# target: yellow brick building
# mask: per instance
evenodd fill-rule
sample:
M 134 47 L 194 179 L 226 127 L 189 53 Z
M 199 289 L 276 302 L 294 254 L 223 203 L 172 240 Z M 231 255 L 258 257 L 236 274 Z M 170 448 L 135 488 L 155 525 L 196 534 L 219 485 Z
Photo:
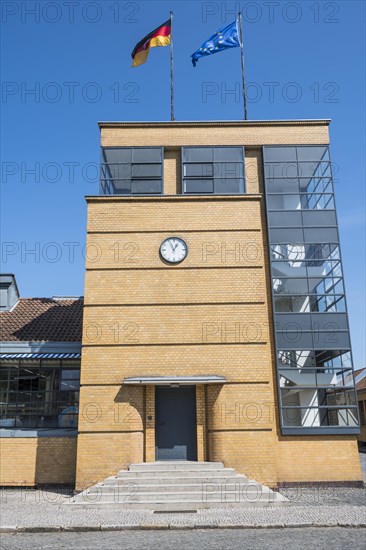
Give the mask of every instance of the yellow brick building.
M 357 448 L 358 419 L 332 183 L 327 119 L 302 121 L 240 121 L 236 122 L 100 123 L 102 153 L 100 194 L 86 197 L 88 206 L 87 239 L 78 428 L 60 471 L 59 481 L 76 479 L 76 489 L 85 488 L 135 463 L 163 460 L 219 461 L 271 487 L 286 483 L 309 482 L 359 482 L 361 477 Z M 30 471 L 19 476 L 37 484 L 35 449 L 28 439 L 3 439 L 4 462 L 20 450 L 32 457 Z M 58 453 L 57 438 L 43 444 Z M 17 477 L 17 472 L 3 475 L 3 484 Z
M 351 409 L 355 422 L 329 421 L 299 421 L 297 433 L 286 433 L 286 425 L 281 429 L 277 385 L 276 357 L 280 353 L 275 344 L 271 274 L 265 193 L 265 148 L 287 146 L 289 156 L 300 145 L 318 155 L 320 146 L 327 150 L 329 121 L 254 122 L 101 123 L 102 169 L 101 196 L 88 196 L 87 246 L 89 250 L 86 269 L 79 427 L 77 458 L 77 488 L 87 486 L 135 462 L 175 459 L 219 461 L 271 486 L 284 482 L 355 481 L 360 479 L 356 440 L 357 412 Z M 183 262 L 164 258 L 164 242 L 170 254 L 182 247 Z M 327 399 L 339 394 L 339 389 L 330 389 Z M 329 412 L 342 417 L 344 409 L 333 409 Z M 338 356 L 343 354 L 332 351 L 326 356 Z M 330 365 L 323 362 L 323 370 Z

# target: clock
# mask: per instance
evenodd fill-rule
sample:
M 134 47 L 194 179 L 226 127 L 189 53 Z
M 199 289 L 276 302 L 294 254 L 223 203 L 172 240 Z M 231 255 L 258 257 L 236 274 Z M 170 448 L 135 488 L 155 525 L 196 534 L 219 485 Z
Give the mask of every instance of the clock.
M 160 247 L 160 254 L 163 259 L 167 262 L 174 264 L 182 262 L 186 257 L 188 252 L 188 248 L 186 242 L 182 239 L 178 237 L 169 237 L 163 241 Z

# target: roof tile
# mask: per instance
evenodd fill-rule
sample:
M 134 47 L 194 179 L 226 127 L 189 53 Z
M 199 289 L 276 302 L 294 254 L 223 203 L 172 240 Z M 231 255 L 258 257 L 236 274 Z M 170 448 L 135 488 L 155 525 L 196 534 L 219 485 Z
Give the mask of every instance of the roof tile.
M 0 312 L 0 340 L 3 341 L 70 342 L 81 342 L 82 334 L 83 299 L 65 299 L 39 298 L 21 298 L 18 303 L 12 311 L 4 312 Z

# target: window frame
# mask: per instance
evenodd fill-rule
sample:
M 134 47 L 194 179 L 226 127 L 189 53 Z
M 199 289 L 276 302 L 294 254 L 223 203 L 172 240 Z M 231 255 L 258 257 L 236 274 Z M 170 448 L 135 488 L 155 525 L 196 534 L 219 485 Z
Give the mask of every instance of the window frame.
M 189 196 L 237 196 L 247 194 L 246 185 L 245 145 L 193 145 L 195 146 L 185 145 L 181 147 L 181 194 Z M 199 176 L 190 176 L 186 177 L 184 174 L 184 168 L 186 164 L 231 164 L 242 164 L 243 176 L 238 178 L 242 185 L 243 189 L 236 193 L 231 193 L 215 192 L 215 180 L 225 180 L 236 179 L 231 177 L 223 178 L 214 176 L 214 169 L 213 171 L 213 175 L 206 178 L 206 181 L 212 181 L 213 188 L 213 192 L 205 192 L 201 191 L 195 192 L 188 192 L 185 190 L 186 180 L 200 180 Z M 213 158 L 212 162 L 208 161 L 185 161 L 185 149 L 240 149 L 242 153 L 242 161 L 217 161 Z
M 164 194 L 164 146 L 109 146 L 101 146 L 100 176 L 99 189 L 99 194 L 103 196 L 112 196 L 116 195 L 129 197 L 130 196 L 159 196 Z M 133 177 L 133 166 L 142 165 L 144 164 L 152 164 L 161 166 L 161 176 L 159 177 L 154 176 L 148 177 Z M 161 153 L 161 162 L 152 162 L 150 161 L 145 163 L 140 161 L 134 163 L 134 150 L 151 149 L 159 150 Z M 105 149 L 126 150 L 131 150 L 131 162 L 108 163 L 105 156 Z M 106 167 L 110 174 L 109 165 L 123 165 L 130 166 L 131 178 L 107 178 L 103 177 L 103 168 Z M 161 189 L 159 192 L 145 193 L 140 193 L 132 192 L 133 186 L 133 181 L 161 181 Z M 130 192 L 126 193 L 104 192 L 107 186 L 105 182 L 109 180 L 130 182 Z
M 24 432 L 39 431 L 50 431 L 58 433 L 65 432 L 69 433 L 77 431 L 79 410 L 80 388 L 80 360 L 62 359 L 53 360 L 49 358 L 39 359 L 21 359 L 15 358 L 1 361 L 0 371 L 6 373 L 6 377 L 1 376 L 1 382 L 4 382 L 6 401 L 1 404 L 0 418 L 3 422 L 0 428 L 4 433 L 20 431 Z M 18 369 L 19 375 L 28 368 L 32 369 L 32 365 L 37 374 L 38 380 L 37 387 L 28 390 L 19 389 L 19 379 L 13 369 Z M 68 406 L 76 407 L 77 411 L 67 414 L 74 417 L 76 425 L 67 427 L 60 425 L 60 417 Z M 52 387 L 40 387 L 43 369 L 53 371 L 50 378 Z M 32 424 L 23 426 L 18 412 L 23 408 L 23 416 L 25 420 L 34 419 Z M 75 385 L 75 389 L 68 389 L 62 388 L 66 381 Z M 74 372 L 75 376 L 63 378 L 63 372 Z M 47 425 L 44 420 L 48 416 L 54 417 L 54 421 Z M 6 426 L 6 420 L 14 420 L 14 426 Z M 10 390 L 10 384 L 14 385 L 14 380 L 18 380 L 16 387 Z M 57 387 L 54 386 L 55 374 L 59 374 L 57 381 Z M 23 397 L 27 393 L 29 398 L 26 402 Z M 8 394 L 13 394 L 13 399 L 8 399 Z M 70 392 L 74 394 L 74 399 L 70 399 Z
M 339 425 L 332 424 L 315 426 L 288 425 L 284 422 L 283 411 L 292 407 L 283 405 L 280 382 L 280 371 L 283 366 L 279 364 L 278 354 L 283 350 L 290 352 L 312 351 L 316 354 L 337 353 L 338 349 L 348 354 L 352 366 L 352 355 L 347 314 L 347 304 L 342 265 L 342 257 L 340 248 L 334 191 L 331 159 L 328 145 L 307 145 L 297 144 L 293 145 L 264 145 L 262 149 L 263 157 L 263 171 L 271 279 L 278 279 L 278 273 L 274 270 L 280 260 L 294 269 L 291 275 L 282 277 L 287 279 L 308 278 L 308 291 L 316 278 L 308 268 L 317 267 L 317 256 L 310 257 L 311 248 L 319 249 L 322 263 L 337 260 L 337 266 L 341 274 L 336 277 L 343 285 L 342 293 L 338 295 L 325 291 L 321 293 L 325 299 L 336 295 L 344 301 L 344 312 L 315 312 L 311 311 L 299 312 L 286 312 L 276 311 L 275 298 L 289 297 L 293 294 L 275 294 L 272 284 L 272 310 L 276 355 L 276 369 L 281 431 L 282 435 L 339 434 L 358 434 L 360 430 L 358 408 L 354 405 L 339 405 L 332 408 L 346 410 L 348 420 L 350 414 L 355 420 L 355 424 Z M 307 195 L 327 196 L 333 200 L 334 208 L 291 208 L 291 204 L 282 208 L 269 207 L 267 198 L 276 195 L 303 195 L 299 173 L 304 162 L 323 163 L 326 170 L 319 174 L 319 167 L 314 172 L 313 177 L 308 180 L 316 180 L 321 186 L 321 193 L 317 188 Z M 285 225 L 281 228 L 271 225 L 271 212 L 282 212 L 285 217 L 287 213 L 301 212 L 301 225 Z M 281 317 L 285 320 L 291 316 L 300 323 L 300 338 L 296 341 L 296 331 L 287 330 L 289 337 L 284 338 L 284 330 L 280 329 Z M 291 166 L 291 176 L 286 177 L 290 188 L 286 189 L 286 179 L 282 177 L 274 178 L 272 165 L 283 166 Z M 304 161 L 303 157 L 309 156 L 304 149 L 317 147 L 324 149 L 322 157 L 315 161 Z M 328 315 L 334 315 L 334 325 L 340 324 L 345 315 L 347 328 L 328 332 L 324 323 L 328 319 L 333 319 Z M 280 160 L 276 160 L 276 152 L 270 152 L 268 161 L 266 155 L 267 150 L 287 148 L 292 158 L 288 160 L 280 153 Z M 316 220 L 318 226 L 306 225 L 310 218 L 306 213 L 310 211 L 317 212 L 316 217 L 325 215 L 324 219 Z M 313 319 L 319 320 L 318 329 L 305 327 L 308 318 Z M 348 387 L 356 399 L 355 379 L 353 375 Z M 321 416 L 321 410 L 332 407 L 306 407 L 298 405 L 293 409 L 318 409 Z M 334 226 L 324 222 L 329 219 L 327 213 L 334 211 Z M 309 292 L 303 296 L 320 298 L 320 294 Z M 282 182 L 274 192 L 272 185 L 282 178 Z M 332 344 L 328 338 L 334 332 L 336 336 Z M 302 269 L 296 276 L 296 264 Z M 293 180 L 299 189 L 293 191 Z M 314 389 L 324 390 L 323 385 Z M 328 271 L 324 279 L 330 279 Z M 299 297 L 300 293 L 293 296 Z M 304 259 L 301 257 L 310 255 Z

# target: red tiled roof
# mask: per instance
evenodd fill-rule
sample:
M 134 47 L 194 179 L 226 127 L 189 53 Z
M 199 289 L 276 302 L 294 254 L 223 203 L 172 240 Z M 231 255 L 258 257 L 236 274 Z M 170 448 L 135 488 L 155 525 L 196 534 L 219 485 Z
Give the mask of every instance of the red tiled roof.
M 358 391 L 366 389 L 366 376 L 364 376 L 360 381 L 356 383 L 356 391 Z
M 83 299 L 63 299 L 41 298 L 21 298 L 18 303 L 12 311 L 4 312 L 0 312 L 0 341 L 6 341 L 67 342 L 81 342 L 82 334 Z

